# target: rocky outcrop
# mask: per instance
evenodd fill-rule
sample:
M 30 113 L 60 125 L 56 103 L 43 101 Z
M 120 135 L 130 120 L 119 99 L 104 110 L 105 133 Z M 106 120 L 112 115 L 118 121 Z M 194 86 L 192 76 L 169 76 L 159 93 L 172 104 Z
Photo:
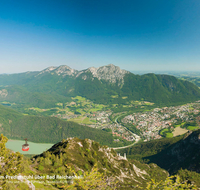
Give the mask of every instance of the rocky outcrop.
M 77 70 L 73 69 L 72 69 L 69 67 L 65 65 L 61 65 L 63 66 L 60 66 L 54 70 L 56 74 L 66 76 L 67 75 L 71 76 L 75 76 L 78 72 Z
M 56 69 L 57 67 L 52 66 L 50 67 L 49 67 L 43 70 L 38 74 L 34 77 L 37 77 L 39 75 L 46 73 L 49 73 Z
M 8 91 L 6 89 L 2 89 L 1 91 L 0 89 L 0 96 L 2 97 L 6 97 L 8 95 Z
M 79 70 L 72 69 L 68 66 L 67 65 L 63 65 L 58 67 L 49 67 L 40 72 L 37 76 L 46 73 L 50 73 L 54 74 L 55 73 L 58 75 L 67 76 L 65 75 L 71 76 L 75 76 L 76 78 L 81 75 L 82 79 L 85 80 L 89 77 L 88 76 L 87 73 L 89 72 L 92 74 L 93 78 L 97 78 L 99 80 L 105 80 L 111 83 L 115 83 L 117 82 L 119 86 L 124 84 L 124 75 L 129 72 L 125 70 L 121 70 L 119 67 L 112 64 L 109 64 L 109 65 L 96 68 L 95 67 L 91 67 L 85 70 L 77 71 Z
M 35 76 L 41 75 L 45 73 L 53 73 L 51 74 L 56 73 L 58 75 L 67 76 L 65 75 L 73 76 L 77 74 L 78 72 L 77 70 L 73 69 L 72 70 L 69 66 L 65 65 L 60 65 L 62 66 L 56 67 L 52 66 L 47 68 L 42 71 L 37 75 Z
M 88 71 L 92 73 L 93 77 L 95 77 L 99 79 L 99 80 L 103 80 L 101 79 L 108 81 L 112 83 L 114 83 L 118 82 L 118 85 L 123 85 L 124 83 L 124 75 L 128 73 L 129 73 L 129 72 L 125 70 L 121 70 L 119 67 L 112 64 L 108 64 L 110 65 L 100 67 L 98 68 L 91 67 L 86 70 L 87 73 Z
M 73 165 L 73 167 L 84 172 L 92 168 L 96 164 L 101 171 L 106 173 L 108 177 L 108 181 L 113 179 L 117 179 L 121 185 L 131 185 L 135 186 L 140 185 L 145 185 L 150 175 L 148 174 L 149 170 L 149 167 L 147 168 L 148 172 L 143 168 L 141 169 L 134 164 L 130 162 L 125 158 L 116 153 L 113 149 L 106 146 L 100 146 L 99 143 L 89 139 L 82 140 L 77 138 L 69 138 L 58 143 L 53 146 L 46 152 L 34 158 L 38 160 L 42 157 L 44 158 L 48 155 L 50 156 L 49 158 L 53 156 L 62 157 L 62 162 L 66 165 Z M 49 169 L 53 171 L 53 169 Z

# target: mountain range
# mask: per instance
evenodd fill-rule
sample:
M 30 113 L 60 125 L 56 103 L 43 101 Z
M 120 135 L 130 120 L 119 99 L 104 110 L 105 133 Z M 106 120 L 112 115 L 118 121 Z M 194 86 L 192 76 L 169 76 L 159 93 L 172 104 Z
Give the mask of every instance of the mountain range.
M 181 183 L 177 176 L 174 177 L 172 183 L 173 187 L 183 187 L 186 181 L 187 187 L 194 182 L 199 187 L 199 167 L 199 148 L 200 130 L 188 133 L 184 135 L 169 139 L 166 138 L 139 144 L 126 149 L 118 150 L 118 153 L 106 146 L 100 146 L 105 144 L 112 147 L 114 139 L 113 134 L 98 129 L 92 128 L 72 122 L 59 119 L 55 117 L 45 117 L 41 115 L 27 115 L 7 107 L 0 105 L 0 132 L 7 136 L 8 138 L 19 139 L 26 137 L 31 141 L 38 142 L 46 142 L 57 143 L 48 150 L 26 162 L 22 156 L 17 153 L 9 152 L 5 147 L 6 138 L 1 135 L 0 142 L 0 163 L 2 170 L 0 170 L 0 175 L 13 174 L 17 175 L 21 174 L 48 175 L 52 176 L 55 174 L 64 175 L 85 174 L 84 181 L 89 181 L 87 185 L 95 185 L 90 183 L 96 181 L 98 173 L 92 173 L 94 168 L 98 167 L 100 173 L 107 177 L 101 178 L 99 184 L 94 184 L 100 189 L 103 184 L 110 184 L 111 190 L 113 182 L 118 181 L 117 189 L 144 189 L 153 183 L 152 188 L 159 184 L 166 188 L 170 183 L 165 180 L 169 174 L 178 174 L 181 179 Z M 108 104 L 128 104 L 134 100 L 151 102 L 157 105 L 172 105 L 195 101 L 200 99 L 200 91 L 197 86 L 187 81 L 181 80 L 169 75 L 156 75 L 151 73 L 140 76 L 121 69 L 113 65 L 109 65 L 97 68 L 92 67 L 85 70 L 79 71 L 66 66 L 50 67 L 42 71 L 30 72 L 15 74 L 6 74 L 0 75 L 0 102 L 9 105 L 9 104 L 16 105 L 18 109 L 34 106 L 42 109 L 55 107 L 57 103 L 65 103 L 72 100 L 74 96 L 82 96 L 97 103 Z M 65 189 L 67 184 L 56 184 L 54 185 L 41 185 L 43 189 Z M 0 179 L 0 184 L 7 185 L 11 185 Z M 113 118 L 114 124 L 119 116 L 115 115 Z M 78 189 L 83 181 L 77 184 L 76 189 Z M 126 154 L 129 160 L 126 160 Z M 13 189 L 17 187 L 12 185 Z M 137 161 L 137 157 L 141 162 Z
M 0 75 L 0 101 L 6 101 L 22 105 L 34 106 L 44 108 L 55 106 L 55 102 L 64 102 L 69 101 L 70 97 L 79 95 L 91 100 L 96 103 L 109 104 L 126 104 L 130 101 L 141 100 L 152 102 L 158 105 L 168 105 L 179 104 L 194 101 L 200 99 L 200 89 L 195 85 L 187 81 L 181 80 L 169 75 L 156 75 L 152 73 L 141 75 L 136 75 L 128 71 L 123 70 L 111 64 L 97 68 L 92 67 L 81 71 L 76 70 L 64 65 L 57 67 L 48 67 L 42 71 L 21 73 L 17 74 L 4 74 Z M 117 95 L 116 99 L 111 97 Z

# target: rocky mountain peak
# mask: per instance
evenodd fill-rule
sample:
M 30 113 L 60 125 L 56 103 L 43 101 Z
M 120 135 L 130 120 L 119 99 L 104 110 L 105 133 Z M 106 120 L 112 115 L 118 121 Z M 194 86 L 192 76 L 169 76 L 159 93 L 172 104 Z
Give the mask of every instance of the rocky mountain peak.
M 112 64 L 110 64 L 108 65 L 96 68 L 95 67 L 91 67 L 85 70 L 78 71 L 78 70 L 73 69 L 66 65 L 62 65 L 58 67 L 51 66 L 41 71 L 37 76 L 46 73 L 55 73 L 58 75 L 66 76 L 66 75 L 79 77 L 77 76 L 82 75 L 82 79 L 86 80 L 87 78 L 86 72 L 91 72 L 94 78 L 95 77 L 99 79 L 99 80 L 103 80 L 101 79 L 108 81 L 112 83 L 118 83 L 118 86 L 122 86 L 124 83 L 124 75 L 129 72 L 125 70 L 120 69 L 119 67 Z
M 69 66 L 65 65 L 60 65 L 62 66 L 56 67 L 52 66 L 45 69 L 40 72 L 37 76 L 42 74 L 47 73 L 55 72 L 56 74 L 65 76 L 66 75 L 71 75 L 73 76 L 77 74 L 78 72 L 77 70 L 73 69 L 72 70 Z
M 95 77 L 99 79 L 99 80 L 104 79 L 102 80 L 106 80 L 112 83 L 116 83 L 118 80 L 118 85 L 123 85 L 124 81 L 124 79 L 123 79 L 125 74 L 130 72 L 128 72 L 128 71 L 120 69 L 119 67 L 112 64 L 110 64 L 108 65 L 96 68 L 92 67 L 88 68 L 86 71 L 86 72 L 89 71 L 92 73 L 93 77 Z
M 58 67 L 55 69 L 55 71 L 59 76 L 61 74 L 65 76 L 66 75 L 70 75 L 75 76 L 73 75 L 77 74 L 78 71 L 74 69 L 72 69 L 68 66 L 66 65 L 62 65 Z
M 50 67 L 49 67 L 41 71 L 38 75 L 48 72 L 49 72 L 49 73 L 57 68 L 57 67 L 52 66 Z
M 66 163 L 65 166 L 72 166 L 78 170 L 85 171 L 91 170 L 95 164 L 97 164 L 101 172 L 106 172 L 108 177 L 107 179 L 111 181 L 113 178 L 118 180 L 120 184 L 125 184 L 140 185 L 147 182 L 145 180 L 150 176 L 145 170 L 140 168 L 134 164 L 128 161 L 125 156 L 118 154 L 112 149 L 106 146 L 102 146 L 98 143 L 92 140 L 88 139 L 83 140 L 76 138 L 67 138 L 69 139 L 64 139 L 51 147 L 48 151 L 44 152 L 40 155 L 33 157 L 39 161 L 39 157 L 51 159 L 56 156 L 62 159 L 62 163 Z M 148 170 L 150 168 L 144 167 Z M 50 170 L 54 172 L 53 168 Z M 49 166 L 52 167 L 54 166 Z

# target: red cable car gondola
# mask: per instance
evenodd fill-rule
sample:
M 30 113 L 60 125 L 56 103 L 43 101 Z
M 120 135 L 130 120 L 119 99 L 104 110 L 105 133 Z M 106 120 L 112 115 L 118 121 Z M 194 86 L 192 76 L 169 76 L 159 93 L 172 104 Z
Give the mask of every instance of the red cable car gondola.
M 27 137 L 25 140 L 25 144 L 22 145 L 22 151 L 28 151 L 29 149 L 29 144 L 27 142 Z

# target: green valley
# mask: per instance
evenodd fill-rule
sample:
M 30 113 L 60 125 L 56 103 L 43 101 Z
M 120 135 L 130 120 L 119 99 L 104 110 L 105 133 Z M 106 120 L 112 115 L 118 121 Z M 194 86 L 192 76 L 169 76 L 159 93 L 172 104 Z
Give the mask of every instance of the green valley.
M 198 142 L 198 134 L 200 123 L 200 90 L 192 83 L 180 80 L 172 76 L 164 75 L 147 74 L 141 76 L 132 74 L 113 65 L 108 65 L 97 69 L 91 68 L 81 71 L 77 71 L 65 66 L 47 68 L 41 72 L 25 73 L 13 75 L 0 75 L 0 103 L 0 132 L 10 139 L 21 140 L 27 137 L 30 142 L 40 143 L 50 143 L 55 144 L 47 151 L 35 156 L 27 154 L 27 158 L 18 157 L 25 163 L 20 171 L 25 177 L 27 173 L 41 176 L 70 175 L 72 171 L 78 175 L 83 174 L 84 178 L 99 179 L 102 184 L 107 184 L 105 178 L 109 179 L 110 189 L 132 189 L 133 187 L 137 189 L 150 187 L 161 183 L 164 187 L 172 177 L 167 178 L 168 172 L 175 175 L 173 179 L 180 179 L 179 187 L 183 186 L 183 180 L 189 180 L 198 185 L 198 170 L 193 171 L 193 168 L 199 166 L 196 159 L 198 152 L 194 144 Z M 169 166 L 174 162 L 178 162 L 180 154 L 173 157 L 177 147 L 181 148 L 187 141 L 188 146 L 187 150 L 191 150 L 186 160 L 180 162 L 175 169 Z M 61 183 L 46 184 L 45 180 L 41 179 L 42 184 L 32 183 L 36 188 L 47 189 L 56 189 L 73 188 L 69 181 L 65 184 Z M 160 161 L 165 158 L 168 153 L 168 166 Z M 76 181 L 76 185 L 81 185 L 84 181 Z M 193 156 L 194 164 L 188 162 Z M 5 180 L 0 182 L 9 186 Z M 185 155 L 184 151 L 180 151 L 181 156 Z M 189 188 L 190 183 L 184 185 Z M 30 143 L 30 149 L 34 146 Z M 3 135 L 1 139 L 5 142 Z
M 194 130 L 199 128 L 197 123 L 191 124 L 198 117 L 199 109 L 199 103 L 194 101 L 200 99 L 200 90 L 194 85 L 186 81 L 179 80 L 172 76 L 164 75 L 147 74 L 142 76 L 136 75 L 112 65 L 103 66 L 95 70 L 95 76 L 91 68 L 81 71 L 77 71 L 63 65 L 59 67 L 51 67 L 39 72 L 34 72 L 11 75 L 1 75 L 1 84 L 0 97 L 1 103 L 22 113 L 23 117 L 17 113 L 19 118 L 15 120 L 9 119 L 8 127 L 2 132 L 11 139 L 19 125 L 28 126 L 22 130 L 22 135 L 14 135 L 19 139 L 23 136 L 30 133 L 30 126 L 43 125 L 52 131 L 48 136 L 50 137 L 54 134 L 58 135 L 59 139 L 66 136 L 65 128 L 58 128 L 60 122 L 67 123 L 71 125 L 78 125 L 85 130 L 88 126 L 92 130 L 97 129 L 112 137 L 110 141 L 107 145 L 115 147 L 120 145 L 124 146 L 139 140 L 139 136 L 145 141 L 166 137 L 168 138 L 178 134 L 180 130 L 176 129 L 179 120 L 182 119 L 182 123 L 187 122 L 182 128 L 189 130 Z M 46 120 L 57 123 L 53 126 L 46 121 Z M 72 133 L 68 133 L 67 137 L 75 135 Z M 43 142 L 50 142 L 45 137 Z M 77 136 L 83 138 L 84 134 Z M 118 71 L 122 74 L 115 75 Z M 34 134 L 40 133 L 35 130 Z M 42 142 L 41 137 L 38 142 Z M 26 123 L 22 125 L 22 121 Z

